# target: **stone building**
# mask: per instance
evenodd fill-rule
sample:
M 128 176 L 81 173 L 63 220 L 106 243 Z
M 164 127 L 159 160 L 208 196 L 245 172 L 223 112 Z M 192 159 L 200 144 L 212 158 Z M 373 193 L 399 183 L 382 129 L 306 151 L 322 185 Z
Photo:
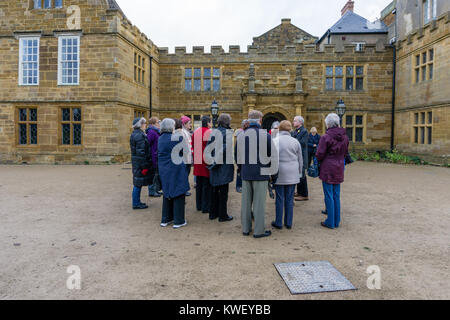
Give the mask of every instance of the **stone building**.
M 383 11 L 382 18 L 389 26 L 389 37 L 396 46 L 396 74 L 395 102 L 395 130 L 394 134 L 396 148 L 405 153 L 421 155 L 423 157 L 449 163 L 450 153 L 450 38 L 450 2 L 437 0 L 396 0 Z
M 139 114 L 148 117 L 150 100 L 150 61 L 153 56 L 157 62 L 158 49 L 150 40 L 128 21 L 114 0 L 42 0 L 9 0 L 0 2 L 0 162 L 57 163 L 72 163 L 122 161 L 129 158 L 129 137 L 132 119 Z M 158 75 L 158 64 L 152 63 L 152 90 L 157 93 Z M 152 94 L 153 104 L 158 104 L 157 95 Z
M 213 99 L 219 103 L 220 111 L 230 113 L 236 129 L 252 108 L 264 112 L 264 126 L 269 127 L 274 120 L 293 119 L 295 115 L 305 116 L 307 129 L 316 126 L 321 134 L 325 132 L 324 119 L 328 113 L 334 111 L 337 101 L 343 99 L 348 110 L 342 122 L 352 142 L 352 150 L 388 150 L 391 146 L 393 76 L 394 66 L 393 47 L 389 44 L 388 29 L 384 23 L 376 22 L 381 31 L 375 34 L 358 34 L 358 41 L 365 38 L 363 46 L 356 44 L 352 33 L 321 37 L 330 40 L 329 44 L 293 25 L 289 19 L 283 19 L 280 25 L 256 38 L 245 51 L 238 46 L 230 46 L 226 52 L 222 47 L 211 47 L 211 53 L 205 53 L 203 47 L 194 47 L 192 53 L 187 53 L 186 47 L 176 47 L 174 55 L 169 53 L 167 48 L 159 48 L 135 27 L 130 22 L 114 0 L 20 0 L 0 2 L 0 159 L 0 163 L 102 163 L 129 159 L 129 137 L 132 119 L 138 116 L 179 117 L 184 114 L 190 116 L 198 127 L 201 115 L 209 114 Z M 441 136 L 447 149 L 430 147 L 418 150 L 442 157 L 441 151 L 448 152 L 448 133 L 443 136 L 437 123 L 438 111 L 433 111 L 433 142 Z M 403 142 L 405 135 L 410 139 L 412 127 L 402 128 L 402 112 L 398 109 L 396 133 L 396 141 L 404 150 L 414 151 L 411 141 Z M 438 29 L 448 36 L 448 15 L 438 20 Z M 355 18 L 353 2 L 349 1 L 343 11 L 343 17 Z M 446 93 L 445 84 L 441 82 L 442 98 Z M 445 51 L 435 51 L 436 58 Z M 444 112 L 448 116 L 448 105 Z M 404 111 L 407 117 L 411 111 Z

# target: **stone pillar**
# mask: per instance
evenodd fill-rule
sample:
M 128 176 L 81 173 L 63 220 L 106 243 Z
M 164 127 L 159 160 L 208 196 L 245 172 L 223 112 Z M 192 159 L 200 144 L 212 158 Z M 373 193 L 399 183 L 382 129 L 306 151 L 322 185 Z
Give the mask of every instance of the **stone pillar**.
M 255 92 L 255 70 L 253 62 L 251 65 L 250 63 L 249 76 L 249 83 L 248 85 L 250 94 Z
M 295 80 L 296 86 L 296 92 L 299 93 L 303 92 L 303 86 L 302 69 L 302 65 L 300 64 L 298 64 L 296 71 L 296 76 Z

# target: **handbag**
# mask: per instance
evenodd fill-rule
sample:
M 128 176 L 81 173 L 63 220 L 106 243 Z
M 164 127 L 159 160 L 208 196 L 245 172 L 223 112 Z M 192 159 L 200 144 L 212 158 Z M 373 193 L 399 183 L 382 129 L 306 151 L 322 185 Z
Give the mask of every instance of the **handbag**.
M 313 165 L 308 168 L 308 176 L 314 178 L 315 178 L 319 177 L 320 173 L 320 169 L 319 164 L 316 157 L 314 157 L 313 160 Z
M 350 154 L 348 152 L 345 157 L 345 165 L 349 165 L 353 163 L 354 163 L 354 161 Z

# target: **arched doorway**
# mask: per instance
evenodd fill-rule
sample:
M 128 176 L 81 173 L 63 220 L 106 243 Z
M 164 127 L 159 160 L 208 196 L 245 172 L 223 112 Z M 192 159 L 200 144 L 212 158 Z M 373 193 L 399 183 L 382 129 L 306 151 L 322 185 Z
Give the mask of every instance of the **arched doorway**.
M 272 124 L 277 121 L 280 122 L 284 120 L 286 120 L 286 118 L 283 114 L 279 113 L 268 113 L 263 117 L 262 128 L 267 130 L 271 130 Z

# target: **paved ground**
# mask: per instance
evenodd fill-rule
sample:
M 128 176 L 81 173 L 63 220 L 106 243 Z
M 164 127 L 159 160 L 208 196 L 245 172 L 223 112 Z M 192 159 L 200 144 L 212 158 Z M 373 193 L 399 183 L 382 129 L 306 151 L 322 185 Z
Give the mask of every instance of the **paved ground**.
M 207 217 L 194 211 L 193 197 L 189 198 L 187 206 L 188 227 L 178 231 L 160 228 L 161 200 L 150 200 L 150 209 L 137 212 L 130 209 L 131 171 L 124 166 L 0 166 L 0 299 L 432 299 L 450 299 L 450 232 L 450 170 L 445 168 L 408 166 L 367 163 L 357 163 L 348 168 L 342 196 L 343 210 L 343 225 L 338 231 L 321 228 L 322 190 L 318 180 L 310 180 L 311 201 L 295 206 L 294 230 L 275 231 L 271 238 L 259 240 L 242 237 L 240 226 L 240 198 L 238 194 L 231 193 L 230 211 L 237 219 L 227 225 L 209 221 Z M 274 268 L 273 263 L 328 260 L 357 287 L 359 291 L 299 296 L 292 296 Z M 70 291 L 66 288 L 67 268 L 71 265 L 80 265 L 82 276 L 82 291 Z M 382 290 L 368 290 L 366 268 L 378 264 L 382 273 Z M 274 218 L 274 203 L 269 199 L 267 210 L 267 225 Z

